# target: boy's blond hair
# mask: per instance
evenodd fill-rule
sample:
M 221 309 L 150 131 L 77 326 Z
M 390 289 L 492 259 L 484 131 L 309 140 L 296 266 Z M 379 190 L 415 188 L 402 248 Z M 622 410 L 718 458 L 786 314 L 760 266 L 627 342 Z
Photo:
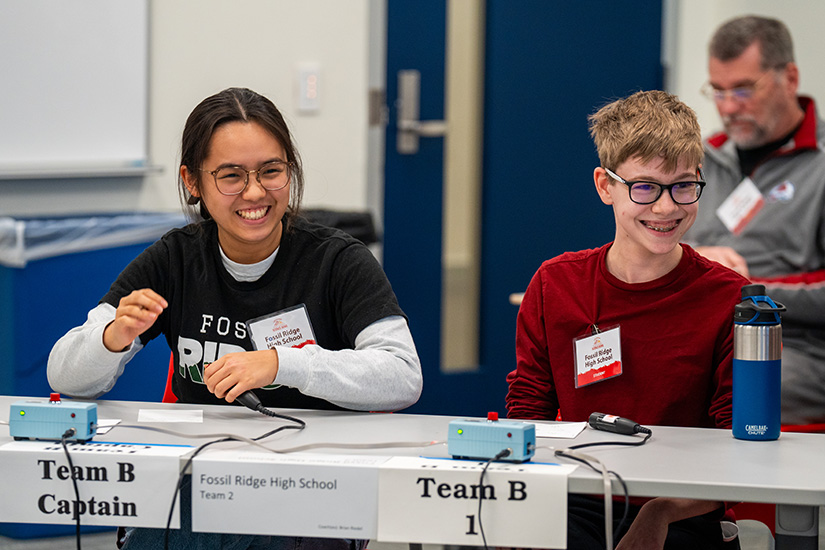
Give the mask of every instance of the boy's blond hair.
M 700 128 L 694 111 L 675 96 L 662 91 L 655 90 L 638 92 L 604 106 L 588 118 L 591 136 L 594 140 L 602 167 L 614 170 L 627 159 L 638 158 L 645 164 L 659 157 L 664 161 L 664 168 L 669 171 L 675 170 L 679 161 L 686 161 L 692 166 L 700 166 L 704 154 Z

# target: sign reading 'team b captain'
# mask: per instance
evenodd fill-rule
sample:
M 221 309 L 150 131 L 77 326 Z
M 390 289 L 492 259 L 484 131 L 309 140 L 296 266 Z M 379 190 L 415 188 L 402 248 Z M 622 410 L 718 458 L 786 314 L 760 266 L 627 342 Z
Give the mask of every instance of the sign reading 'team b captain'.
M 74 524 L 79 517 L 81 525 L 139 527 L 165 527 L 178 479 L 181 455 L 191 451 L 190 447 L 108 443 L 66 443 L 73 462 L 70 466 L 61 443 L 41 441 L 16 441 L 0 446 L 0 491 L 6 498 L 0 499 L 0 518 L 7 522 L 56 524 Z M 179 527 L 179 514 L 174 514 L 172 528 Z M 77 482 L 78 496 L 74 492 L 73 478 Z

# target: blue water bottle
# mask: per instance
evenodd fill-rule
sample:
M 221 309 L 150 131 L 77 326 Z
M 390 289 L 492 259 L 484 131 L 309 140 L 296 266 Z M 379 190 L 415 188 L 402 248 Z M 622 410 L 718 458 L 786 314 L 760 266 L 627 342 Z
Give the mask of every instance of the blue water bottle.
M 733 436 L 738 439 L 749 440 L 777 440 L 780 434 L 781 405 L 780 401 L 782 336 L 780 313 L 786 310 L 785 306 L 775 302 L 765 294 L 765 285 L 753 284 L 743 286 L 741 292 L 742 301 L 735 306 L 734 318 L 733 399 Z

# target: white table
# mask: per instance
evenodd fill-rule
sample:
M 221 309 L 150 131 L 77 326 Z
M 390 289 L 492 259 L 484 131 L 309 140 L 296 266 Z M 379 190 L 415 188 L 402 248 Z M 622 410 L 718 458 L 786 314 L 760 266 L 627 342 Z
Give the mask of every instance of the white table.
M 771 442 L 750 442 L 733 439 L 730 431 L 692 428 L 652 427 L 654 437 L 642 447 L 594 447 L 585 450 L 622 476 L 631 495 L 646 497 L 666 496 L 714 500 L 777 503 L 776 548 L 818 548 L 818 506 L 825 505 L 825 472 L 821 465 L 825 450 L 825 434 L 783 433 L 779 440 Z M 442 416 L 297 410 L 282 410 L 307 421 L 307 428 L 299 432 L 288 430 L 265 440 L 268 447 L 283 448 L 318 442 L 381 443 L 391 441 L 446 441 L 448 423 L 452 418 Z M 138 410 L 171 408 L 203 410 L 203 424 L 174 424 L 174 429 L 188 433 L 233 433 L 253 438 L 272 429 L 276 420 L 240 407 L 107 401 L 99 401 L 99 418 L 120 418 L 123 424 L 136 424 Z M 126 441 L 138 443 L 194 443 L 175 436 L 137 429 L 120 427 L 108 434 L 96 437 L 96 441 Z M 602 494 L 601 476 L 582 466 L 570 475 L 568 485 L 569 492 Z M 574 440 L 539 439 L 538 445 L 560 448 L 589 441 L 626 440 L 626 437 L 587 429 Z M 356 454 L 448 456 L 446 444 L 431 447 L 358 450 Z M 9 405 L 20 397 L 0 396 L 0 420 L 8 419 Z M 551 450 L 540 449 L 534 458 L 538 461 L 555 461 Z M 6 429 L 0 428 L 0 444 L 11 440 Z M 221 443 L 222 448 L 243 447 L 243 442 Z M 342 454 L 348 451 L 330 448 L 327 452 Z M 161 423 L 159 427 L 172 427 Z

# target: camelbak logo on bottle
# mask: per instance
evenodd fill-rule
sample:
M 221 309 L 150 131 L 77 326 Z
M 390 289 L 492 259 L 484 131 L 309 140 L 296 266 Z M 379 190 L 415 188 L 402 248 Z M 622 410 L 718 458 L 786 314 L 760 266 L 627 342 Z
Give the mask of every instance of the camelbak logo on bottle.
M 757 435 L 761 436 L 765 434 L 768 428 L 767 425 L 753 425 L 747 424 L 749 425 L 745 425 L 745 429 L 748 435 Z

